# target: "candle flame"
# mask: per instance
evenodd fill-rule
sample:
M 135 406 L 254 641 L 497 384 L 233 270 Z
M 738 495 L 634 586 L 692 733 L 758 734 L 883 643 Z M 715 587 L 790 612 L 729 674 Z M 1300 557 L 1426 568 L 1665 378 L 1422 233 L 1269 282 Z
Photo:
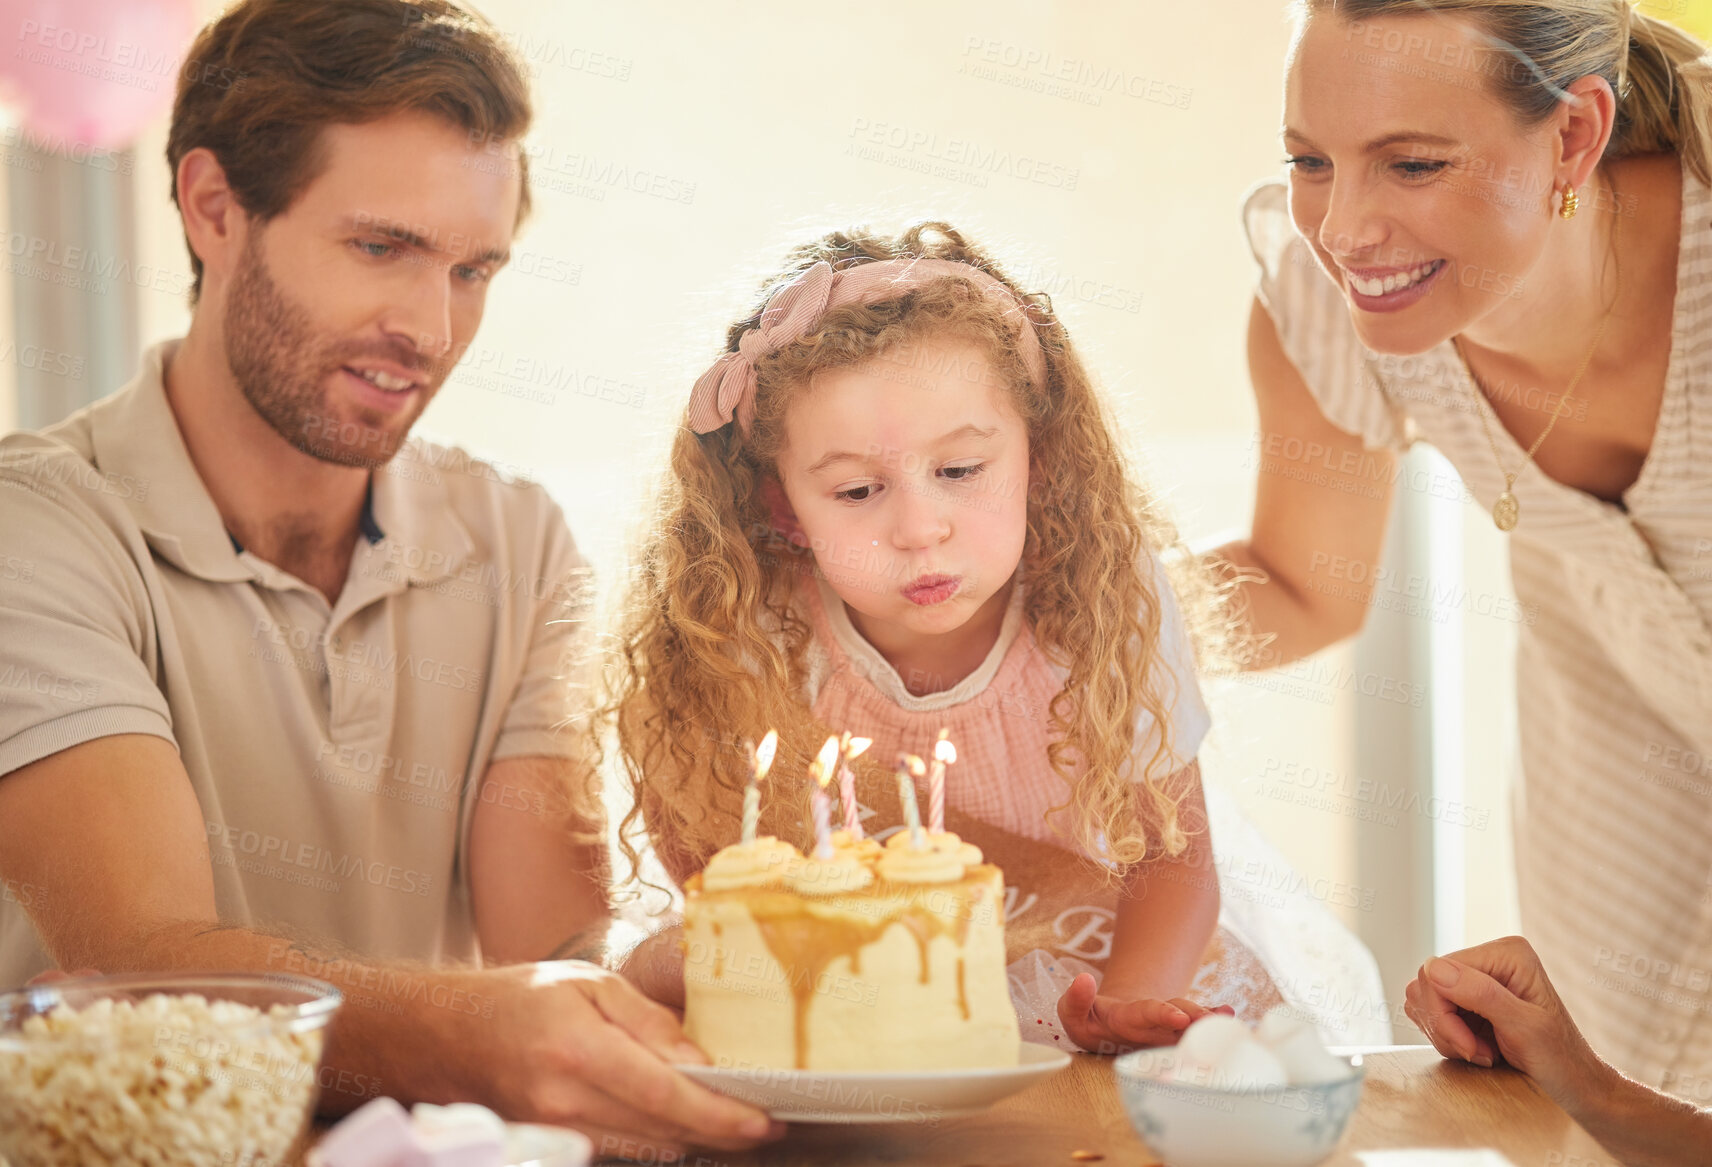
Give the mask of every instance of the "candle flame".
M 872 739 L 857 737 L 849 740 L 847 748 L 847 757 L 852 760 L 864 753 L 873 743 Z
M 836 773 L 839 750 L 839 738 L 830 736 L 824 744 L 817 757 L 811 765 L 811 773 L 822 788 L 826 786 Z
M 755 753 L 755 781 L 758 782 L 765 778 L 773 762 L 777 747 L 778 737 L 776 730 L 769 730 Z
M 934 756 L 936 760 L 946 764 L 956 763 L 957 758 L 957 752 L 954 745 L 945 737 L 941 736 L 934 747 Z
M 926 765 L 920 757 L 912 754 L 902 754 L 900 758 L 900 766 L 907 769 L 914 777 L 919 778 L 925 775 L 927 771 Z

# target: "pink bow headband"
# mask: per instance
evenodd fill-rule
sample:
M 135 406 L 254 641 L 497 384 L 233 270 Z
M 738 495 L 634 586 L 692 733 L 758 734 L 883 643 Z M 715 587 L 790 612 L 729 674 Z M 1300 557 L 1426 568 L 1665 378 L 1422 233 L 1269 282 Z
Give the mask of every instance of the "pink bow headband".
M 771 295 L 756 327 L 743 332 L 736 352 L 726 352 L 697 380 L 690 398 L 689 423 L 694 433 L 709 434 L 735 419 L 746 432 L 752 420 L 756 379 L 755 364 L 763 357 L 806 336 L 825 313 L 837 307 L 872 304 L 899 297 L 927 283 L 950 277 L 966 279 L 1016 318 L 1019 351 L 1032 379 L 1040 386 L 1046 385 L 1045 357 L 1023 303 L 1000 281 L 970 264 L 924 257 L 863 263 L 837 270 L 822 260 Z

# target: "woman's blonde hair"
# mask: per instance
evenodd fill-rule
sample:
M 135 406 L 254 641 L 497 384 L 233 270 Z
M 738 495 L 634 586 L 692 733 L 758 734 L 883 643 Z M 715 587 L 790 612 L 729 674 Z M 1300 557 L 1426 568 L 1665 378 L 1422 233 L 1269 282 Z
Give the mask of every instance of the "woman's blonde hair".
M 1712 186 L 1712 65 L 1705 45 L 1676 26 L 1633 9 L 1627 0 L 1294 0 L 1297 12 L 1329 11 L 1349 20 L 1419 14 L 1445 14 L 1472 18 L 1493 43 L 1497 66 L 1490 71 L 1497 95 L 1509 105 L 1525 128 L 1549 117 L 1572 83 L 1586 76 L 1603 77 L 1617 97 L 1616 124 L 1605 155 L 1608 160 L 1646 153 L 1674 152 L 1701 182 Z
M 1153 683 L 1162 614 L 1148 560 L 1162 554 L 1197 632 L 1215 592 L 1158 508 L 1133 480 L 1091 378 L 1044 295 L 1028 296 L 949 224 L 929 221 L 891 237 L 862 230 L 831 233 L 794 251 L 753 312 L 729 328 L 725 349 L 735 352 L 772 291 L 818 261 L 838 267 L 920 255 L 974 265 L 1007 285 L 1023 304 L 1046 357 L 1047 385 L 1033 384 L 1018 353 L 1015 324 L 968 280 L 940 279 L 890 301 L 828 310 L 812 333 L 757 361 L 753 422 L 747 433 L 734 423 L 701 436 L 681 426 L 623 598 L 607 710 L 635 799 L 620 831 L 629 857 L 639 821 L 674 868 L 697 867 L 716 849 L 736 840 L 750 756 L 740 747 L 773 726 L 781 733 L 775 773 L 799 773 L 828 733 L 862 727 L 817 725 L 803 698 L 810 629 L 792 605 L 793 591 L 816 572 L 812 553 L 777 535 L 768 496 L 778 494 L 775 465 L 787 408 L 818 372 L 899 354 L 932 335 L 978 344 L 1029 430 L 1030 468 L 1023 570 L 1027 582 L 1025 610 L 1039 644 L 1069 675 L 1050 708 L 1049 764 L 1070 782 L 1075 841 L 1087 852 L 1125 867 L 1157 853 L 1178 855 L 1188 842 L 1176 808 L 1182 792 L 1159 780 L 1170 747 L 1164 733 L 1153 758 L 1131 759 L 1138 713 L 1150 713 L 1168 733 L 1171 717 Z M 874 759 L 858 776 L 864 785 L 877 780 L 886 760 Z M 789 834 L 796 815 L 773 815 L 774 830 Z M 1149 781 L 1132 781 L 1136 764 Z

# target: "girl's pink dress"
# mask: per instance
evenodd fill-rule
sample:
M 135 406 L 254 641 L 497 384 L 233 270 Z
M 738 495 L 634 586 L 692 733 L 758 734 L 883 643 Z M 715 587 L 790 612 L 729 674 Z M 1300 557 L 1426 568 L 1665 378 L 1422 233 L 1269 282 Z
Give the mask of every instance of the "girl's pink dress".
M 1013 936 L 1010 984 L 1026 1037 L 1049 1044 L 1059 1040 L 1054 1006 L 1071 979 L 1083 971 L 1099 975 L 1111 947 L 1112 891 L 1075 862 L 1055 862 L 1053 876 L 1040 880 L 1041 852 L 1020 839 L 1078 853 L 1067 814 L 1048 813 L 1068 801 L 1068 785 L 1048 762 L 1049 704 L 1062 688 L 1067 673 L 1046 657 L 1025 617 L 1023 583 L 1014 586 L 998 640 L 976 671 L 944 691 L 915 697 L 892 666 L 854 628 L 842 601 L 820 578 L 799 589 L 798 610 L 813 629 L 805 697 L 824 724 L 872 739 L 871 757 L 889 759 L 904 751 L 928 758 L 940 730 L 946 728 L 959 756 L 946 775 L 946 806 L 1019 839 L 1010 857 L 988 840 L 988 858 L 1008 872 L 1007 919 Z M 1250 1022 L 1281 1000 L 1317 1024 L 1326 1040 L 1346 1045 L 1390 1042 L 1390 1015 L 1371 953 L 1305 889 L 1306 883 L 1242 816 L 1214 782 L 1204 782 L 1221 895 L 1220 927 L 1190 994 L 1198 999 L 1234 1005 Z M 1149 777 L 1165 777 L 1194 761 L 1211 725 L 1181 613 L 1160 565 L 1153 563 L 1163 610 L 1155 681 L 1169 708 L 1168 754 Z M 1152 758 L 1160 728 L 1145 712 L 1134 727 L 1138 760 Z M 864 808 L 864 828 L 882 837 L 899 826 Z M 1024 873 L 1034 863 L 1036 884 Z
M 1062 688 L 1067 673 L 1047 659 L 1024 616 L 1022 584 L 1014 587 L 997 641 L 980 667 L 949 689 L 924 696 L 913 696 L 892 666 L 855 629 L 842 602 L 823 580 L 803 590 L 804 608 L 814 630 L 808 697 L 815 713 L 824 723 L 873 739 L 872 757 L 889 760 L 902 750 L 928 759 L 940 728 L 948 729 L 959 758 L 947 773 L 946 805 L 1011 833 L 1073 849 L 1067 815 L 1048 817 L 1049 810 L 1068 801 L 1069 786 L 1048 761 L 1047 748 L 1052 738 L 1049 705 Z M 1171 713 L 1169 760 L 1151 777 L 1162 778 L 1193 762 L 1211 723 L 1195 677 L 1194 659 L 1174 597 L 1164 590 L 1158 684 L 1163 686 Z M 1158 743 L 1158 726 L 1143 712 L 1136 727 L 1137 758 L 1150 759 Z

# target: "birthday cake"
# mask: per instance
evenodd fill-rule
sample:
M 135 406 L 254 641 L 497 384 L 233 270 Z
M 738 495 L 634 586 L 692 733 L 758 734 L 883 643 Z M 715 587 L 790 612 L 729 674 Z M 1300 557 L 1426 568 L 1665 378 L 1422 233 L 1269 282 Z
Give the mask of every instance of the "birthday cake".
M 886 847 L 841 830 L 806 857 L 789 844 L 768 836 L 726 847 L 685 884 L 685 1031 L 718 1066 L 851 1071 L 985 1068 L 1017 1065 L 1020 1037 L 1006 978 L 1003 874 L 954 834 L 917 828 L 893 835 Z

